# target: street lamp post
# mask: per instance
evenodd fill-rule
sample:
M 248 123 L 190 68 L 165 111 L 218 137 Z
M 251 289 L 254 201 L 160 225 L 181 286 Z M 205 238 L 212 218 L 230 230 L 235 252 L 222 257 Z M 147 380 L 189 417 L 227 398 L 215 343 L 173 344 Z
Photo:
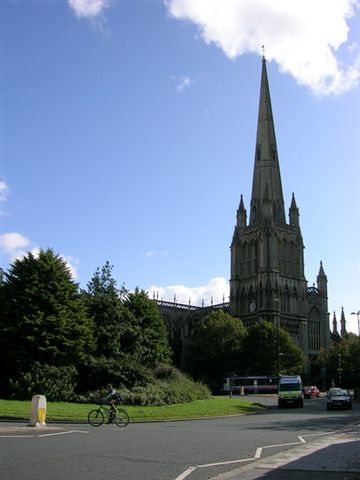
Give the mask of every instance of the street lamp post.
M 280 318 L 280 303 L 279 298 L 274 298 L 274 302 L 276 305 L 277 312 L 276 317 L 276 336 L 277 334 L 276 343 L 276 365 L 277 371 L 276 373 L 279 378 L 280 374 L 280 353 L 279 338 Z
M 360 337 L 360 310 L 356 311 L 358 312 L 351 312 L 351 315 L 357 315 L 358 331 L 359 339 Z
M 342 381 L 342 369 L 341 358 L 341 354 L 338 354 L 338 373 L 339 383 L 339 387 L 341 387 Z

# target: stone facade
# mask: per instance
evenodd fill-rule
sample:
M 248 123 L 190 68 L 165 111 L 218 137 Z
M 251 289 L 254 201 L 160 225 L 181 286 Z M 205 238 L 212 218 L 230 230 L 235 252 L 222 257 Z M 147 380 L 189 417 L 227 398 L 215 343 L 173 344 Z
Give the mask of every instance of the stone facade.
M 230 303 L 211 308 L 223 308 L 242 320 L 246 326 L 254 322 L 267 320 L 287 330 L 305 353 L 307 371 L 311 360 L 318 355 L 322 347 L 327 348 L 330 342 L 329 318 L 327 296 L 327 278 L 321 261 L 316 286 L 308 287 L 304 271 L 304 245 L 300 228 L 299 213 L 294 194 L 292 196 L 287 223 L 286 219 L 277 147 L 265 58 L 263 57 L 257 130 L 249 221 L 242 194 L 236 217 L 236 223 L 231 245 Z M 169 302 L 158 302 L 166 323 L 171 343 L 178 343 L 179 347 L 188 341 L 198 319 L 208 310 L 200 307 L 189 307 Z

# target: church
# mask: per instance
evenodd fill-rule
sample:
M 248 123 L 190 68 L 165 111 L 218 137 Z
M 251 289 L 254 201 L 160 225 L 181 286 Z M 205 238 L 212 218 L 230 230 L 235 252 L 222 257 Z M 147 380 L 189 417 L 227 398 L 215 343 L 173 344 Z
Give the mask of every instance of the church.
M 321 348 L 327 348 L 330 344 L 330 337 L 327 286 L 327 278 L 321 260 L 316 282 L 309 288 L 304 271 L 304 246 L 299 219 L 299 210 L 293 193 L 287 219 L 285 211 L 280 168 L 265 57 L 263 56 L 260 89 L 260 94 L 250 208 L 248 215 L 242 194 L 236 216 L 236 223 L 231 243 L 230 292 L 229 302 L 209 307 L 194 307 L 171 302 L 157 301 L 167 327 L 170 343 L 180 357 L 183 346 L 190 338 L 197 321 L 211 309 L 220 308 L 241 319 L 245 325 L 266 320 L 286 330 L 303 350 L 306 361 L 305 367 L 308 372 L 311 360 L 317 357 Z

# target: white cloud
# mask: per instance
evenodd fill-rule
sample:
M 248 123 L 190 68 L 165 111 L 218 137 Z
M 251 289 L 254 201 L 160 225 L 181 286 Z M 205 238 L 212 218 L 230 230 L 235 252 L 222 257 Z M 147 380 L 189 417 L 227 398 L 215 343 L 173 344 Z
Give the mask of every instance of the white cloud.
M 163 287 L 151 286 L 148 290 L 149 298 L 158 298 L 159 300 L 170 301 L 176 300 L 177 303 L 185 304 L 189 304 L 189 299 L 192 306 L 201 306 L 204 301 L 204 306 L 210 306 L 212 301 L 214 305 L 220 303 L 229 301 L 229 283 L 225 278 L 217 277 L 211 280 L 210 280 L 208 284 L 204 286 L 194 287 L 188 287 L 181 285 L 175 285 Z
M 6 233 L 1 235 L 1 247 L 3 251 L 7 254 L 11 256 L 15 252 L 23 249 L 29 247 L 31 242 L 24 236 L 18 233 L 12 232 L 10 233 Z
M 7 211 L 5 209 L 5 202 L 7 201 L 10 190 L 9 186 L 4 180 L 0 180 L 0 217 L 3 217 L 9 215 Z
M 76 258 L 69 256 L 63 255 L 65 254 L 60 254 L 60 256 L 65 262 L 70 272 L 73 279 L 74 280 L 78 279 L 78 272 L 77 272 L 79 265 L 79 260 Z
M 19 260 L 25 256 L 29 251 L 36 257 L 41 249 L 23 235 L 15 232 L 8 233 L 0 234 L 0 252 L 7 257 L 10 263 L 12 263 L 17 259 Z M 62 254 L 60 256 L 65 262 L 71 273 L 74 280 L 78 279 L 77 268 L 78 270 L 79 261 L 73 257 Z
M 0 202 L 5 202 L 7 199 L 9 191 L 9 187 L 7 183 L 5 181 L 1 180 L 0 181 Z
M 11 232 L 9 233 L 5 233 L 0 235 L 0 247 L 1 253 L 6 255 L 11 263 L 16 259 L 20 259 L 29 252 L 29 251 L 35 255 L 38 253 L 39 249 L 36 245 L 23 235 L 15 232 Z
M 78 18 L 82 18 L 93 19 L 97 17 L 101 17 L 104 13 L 105 9 L 109 7 L 110 1 L 108 0 L 68 0 L 68 4 Z
M 158 251 L 152 250 L 148 250 L 150 251 L 145 252 L 145 257 L 149 258 L 157 256 L 158 257 L 167 257 L 168 255 L 168 251 L 166 250 Z
M 178 84 L 176 88 L 176 90 L 180 93 L 182 93 L 184 89 L 189 88 L 193 83 L 194 85 L 195 81 L 186 76 L 183 76 L 178 79 Z
M 359 84 L 360 74 L 360 65 L 359 46 L 353 43 L 348 45 L 349 21 L 356 13 L 359 7 L 359 0 L 264 0 L 260 1 L 206 0 L 167 0 L 165 4 L 170 14 L 176 19 L 188 20 L 196 24 L 204 41 L 209 44 L 214 42 L 231 60 L 245 53 L 260 53 L 261 44 L 266 46 L 266 57 L 269 61 L 274 60 L 278 63 L 282 72 L 289 73 L 301 84 L 307 86 L 317 94 L 338 94 L 349 90 Z M 340 58 L 340 50 L 341 46 L 348 46 L 347 54 L 352 56 L 352 60 L 346 66 Z

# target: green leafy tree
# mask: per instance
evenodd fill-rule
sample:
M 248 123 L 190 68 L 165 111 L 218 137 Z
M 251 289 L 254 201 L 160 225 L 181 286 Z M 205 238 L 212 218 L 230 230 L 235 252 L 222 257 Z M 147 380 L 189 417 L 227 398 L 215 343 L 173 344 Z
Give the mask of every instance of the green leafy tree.
M 302 374 L 304 366 L 304 356 L 302 350 L 285 330 L 281 328 L 277 329 L 272 323 L 264 321 L 265 322 L 256 322 L 247 329 L 247 334 L 244 340 L 244 371 L 249 375 L 266 375 L 289 374 Z
M 170 355 L 165 326 L 158 309 L 157 305 L 150 299 L 145 291 L 137 289 L 135 291 L 127 294 L 124 301 L 124 306 L 127 312 L 126 327 L 123 332 L 121 339 L 122 348 L 127 355 L 132 355 L 137 362 L 146 366 L 153 366 L 159 362 L 169 362 Z
M 326 371 L 326 387 L 330 387 L 331 382 L 333 379 L 336 385 L 348 388 L 360 387 L 360 337 L 352 333 L 349 333 L 331 345 L 329 349 L 323 350 L 320 355 L 318 361 L 318 367 L 325 367 Z
M 117 289 L 116 282 L 112 276 L 112 267 L 107 260 L 102 269 L 98 268 L 87 286 L 87 290 L 84 294 L 88 313 L 94 320 L 95 327 L 94 332 L 96 344 L 95 356 L 104 356 L 107 358 L 117 358 L 120 354 L 120 347 L 121 335 L 126 329 L 124 323 L 128 315 L 123 306 L 121 299 L 124 295 L 126 291 L 123 286 L 120 291 Z
M 184 362 L 186 371 L 191 374 L 194 378 L 207 384 L 214 390 L 221 388 L 225 377 L 239 374 L 242 368 L 242 345 L 246 330 L 240 320 L 222 311 L 213 311 L 207 315 L 202 319 L 194 333 L 193 338 L 186 348 Z
M 40 251 L 36 256 L 30 252 L 20 260 L 15 260 L 5 278 L 2 288 L 3 298 L 3 313 L 0 320 L 1 336 L 0 345 L 3 379 L 12 376 L 16 376 L 21 372 L 29 371 L 35 361 L 45 364 L 57 366 L 75 365 L 82 361 L 93 348 L 93 324 L 87 315 L 84 303 L 77 284 L 73 281 L 71 274 L 64 260 L 50 249 Z

